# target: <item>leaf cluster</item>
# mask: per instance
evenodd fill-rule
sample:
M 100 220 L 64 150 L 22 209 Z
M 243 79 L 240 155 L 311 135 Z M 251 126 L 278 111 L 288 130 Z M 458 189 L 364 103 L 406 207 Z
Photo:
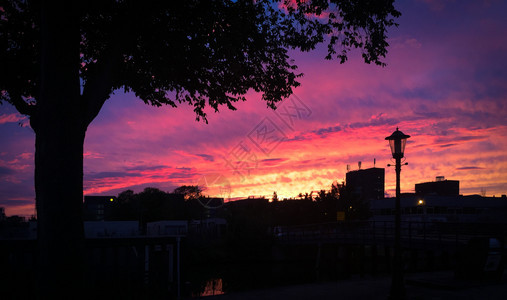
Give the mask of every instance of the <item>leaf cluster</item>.
M 384 65 L 381 59 L 387 54 L 387 28 L 398 24 L 393 20 L 401 14 L 393 7 L 393 0 L 303 1 L 270 1 L 266 0 L 252 1 L 211 0 L 207 1 L 159 1 L 106 0 L 81 2 L 75 19 L 80 29 L 80 38 L 69 38 L 69 42 L 79 41 L 80 47 L 78 70 L 81 84 L 83 106 L 94 108 L 86 118 L 89 123 L 98 113 L 103 104 L 116 89 L 132 92 L 146 103 L 156 106 L 169 105 L 175 107 L 183 102 L 193 106 L 197 119 L 206 119 L 206 106 L 217 112 L 222 105 L 234 110 L 234 102 L 245 100 L 245 94 L 250 90 L 259 91 L 269 107 L 276 108 L 276 103 L 291 95 L 294 87 L 299 86 L 297 67 L 288 54 L 289 49 L 312 50 L 319 44 L 327 41 L 328 47 L 327 59 L 338 58 L 342 63 L 346 61 L 348 52 L 355 48 L 362 49 L 364 62 Z M 38 1 L 6 0 L 0 7 L 0 101 L 12 102 L 21 114 L 34 115 L 36 109 L 40 87 L 41 44 L 40 13 L 41 9 Z

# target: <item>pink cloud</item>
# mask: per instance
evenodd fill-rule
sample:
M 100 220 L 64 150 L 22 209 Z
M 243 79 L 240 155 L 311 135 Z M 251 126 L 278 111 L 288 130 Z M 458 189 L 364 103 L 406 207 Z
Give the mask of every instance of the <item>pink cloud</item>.
M 0 124 L 10 123 L 14 123 L 23 121 L 27 120 L 25 119 L 27 118 L 17 113 L 13 113 L 11 114 L 4 114 L 0 115 Z

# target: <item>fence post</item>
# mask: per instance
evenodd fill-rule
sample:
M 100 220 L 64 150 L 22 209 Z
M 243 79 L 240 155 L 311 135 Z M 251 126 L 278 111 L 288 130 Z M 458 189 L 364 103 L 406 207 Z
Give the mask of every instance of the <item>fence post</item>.
M 180 277 L 180 239 L 179 235 L 176 239 L 177 243 L 177 282 L 177 299 L 179 299 L 181 298 L 181 294 Z
M 409 241 L 409 247 L 411 250 L 412 244 L 412 222 L 409 221 L 408 231 Z
M 145 244 L 145 249 L 144 264 L 145 278 L 144 278 L 146 286 L 149 282 L 149 250 L 150 246 L 147 244 Z
M 424 222 L 423 225 L 423 237 L 424 247 L 426 247 L 426 222 Z
M 459 228 L 458 224 L 455 224 L 456 228 L 455 229 L 455 236 L 456 234 L 455 241 L 455 251 L 459 250 L 458 249 L 459 237 Z

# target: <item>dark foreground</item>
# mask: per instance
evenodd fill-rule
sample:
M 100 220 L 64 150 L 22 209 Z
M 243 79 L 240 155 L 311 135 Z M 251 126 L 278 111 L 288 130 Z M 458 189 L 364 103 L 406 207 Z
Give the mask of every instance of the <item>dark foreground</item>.
M 371 278 L 355 279 L 324 283 L 320 283 L 281 287 L 220 295 L 200 298 L 208 300 L 259 299 L 273 300 L 292 299 L 374 299 L 388 299 L 391 277 L 375 277 Z M 405 275 L 407 299 L 424 300 L 429 299 L 433 300 L 442 299 L 448 300 L 455 299 L 463 300 L 474 299 L 507 299 L 507 275 L 505 274 L 500 282 L 488 282 L 455 280 L 453 272 L 444 271 L 410 274 Z

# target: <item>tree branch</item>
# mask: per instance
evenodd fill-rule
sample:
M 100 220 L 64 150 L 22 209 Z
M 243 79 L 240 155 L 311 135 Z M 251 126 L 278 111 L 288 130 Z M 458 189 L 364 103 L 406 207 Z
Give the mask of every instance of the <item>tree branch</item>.
M 26 102 L 23 99 L 21 95 L 15 93 L 9 92 L 9 98 L 8 102 L 15 106 L 15 107 L 19 113 L 25 115 L 30 116 L 30 117 L 34 115 L 35 111 L 35 105 L 30 105 Z
M 112 59 L 105 59 L 101 62 L 98 62 L 94 67 L 94 69 L 91 75 L 86 81 L 81 98 L 82 104 L 84 108 L 84 121 L 86 126 L 88 126 L 98 114 L 106 100 L 109 98 L 113 88 L 114 64 Z
M 109 99 L 114 87 L 113 84 L 116 76 L 118 76 L 119 68 L 121 61 L 121 46 L 126 37 L 124 36 L 129 30 L 123 25 L 131 23 L 116 22 L 113 26 L 112 32 L 113 40 L 111 41 L 109 49 L 99 58 L 95 64 L 89 64 L 88 67 L 92 69 L 87 72 L 87 78 L 81 99 L 84 110 L 84 118 L 83 118 L 85 126 L 89 125 L 99 113 L 106 100 Z

